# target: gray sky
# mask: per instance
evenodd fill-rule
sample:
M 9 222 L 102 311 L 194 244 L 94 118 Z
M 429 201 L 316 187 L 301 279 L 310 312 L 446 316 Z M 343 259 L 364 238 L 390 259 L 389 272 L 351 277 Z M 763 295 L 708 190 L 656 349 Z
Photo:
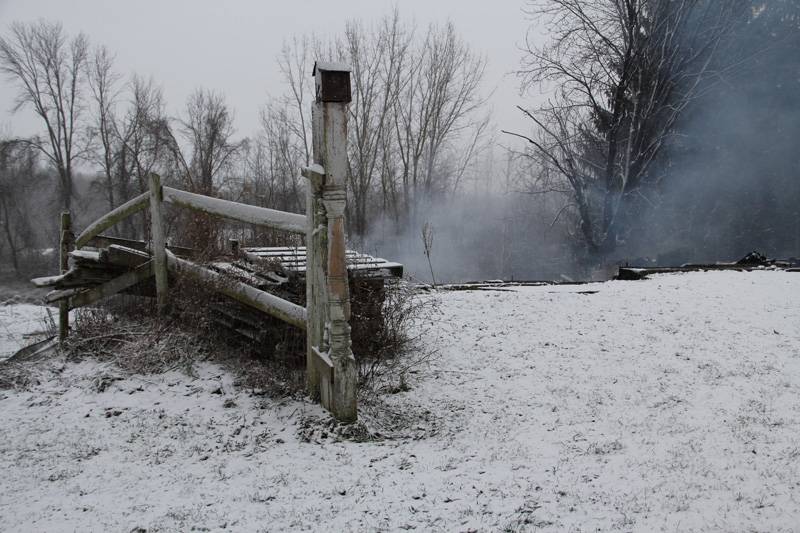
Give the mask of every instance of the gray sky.
M 278 95 L 283 91 L 276 68 L 276 58 L 284 39 L 307 32 L 336 33 L 341 31 L 347 19 L 357 17 L 367 21 L 378 19 L 397 3 L 404 18 L 413 18 L 421 25 L 452 20 L 460 33 L 475 49 L 489 58 L 484 91 L 495 91 L 490 102 L 497 128 L 524 129 L 528 126 L 513 105 L 525 102 L 519 97 L 517 79 L 510 72 L 517 68 L 521 54 L 517 46 L 523 41 L 528 22 L 522 12 L 524 0 L 337 0 L 238 0 L 234 1 L 188 0 L 0 0 L 0 31 L 4 32 L 12 21 L 27 21 L 43 18 L 61 21 L 69 34 L 85 31 L 93 43 L 103 43 L 116 53 L 116 69 L 125 75 L 136 73 L 154 78 L 163 87 L 170 113 L 175 114 L 181 110 L 187 96 L 199 86 L 222 91 L 235 111 L 238 136 L 252 135 L 258 129 L 258 111 L 269 95 Z M 0 127 L 18 135 L 30 135 L 40 127 L 30 112 L 10 113 L 15 89 L 6 79 L 0 79 Z

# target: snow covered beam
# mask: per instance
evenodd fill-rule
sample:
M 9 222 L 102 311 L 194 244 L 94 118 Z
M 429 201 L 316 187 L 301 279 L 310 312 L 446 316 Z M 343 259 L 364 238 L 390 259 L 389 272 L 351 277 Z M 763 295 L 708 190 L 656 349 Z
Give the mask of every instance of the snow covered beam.
M 210 283 L 213 290 L 302 329 L 306 329 L 306 312 L 305 308 L 266 292 L 213 271 L 191 262 L 177 257 L 170 252 L 166 251 L 168 268 L 178 273 L 184 273 L 196 278 Z
M 306 234 L 306 215 L 291 213 L 219 199 L 180 190 L 164 186 L 163 190 L 165 202 L 208 214 L 242 222 L 265 226 L 298 234 Z
M 86 244 L 93 238 L 105 230 L 111 227 L 131 215 L 148 207 L 150 192 L 145 192 L 119 206 L 91 224 L 78 236 L 75 242 L 75 247 L 80 248 Z

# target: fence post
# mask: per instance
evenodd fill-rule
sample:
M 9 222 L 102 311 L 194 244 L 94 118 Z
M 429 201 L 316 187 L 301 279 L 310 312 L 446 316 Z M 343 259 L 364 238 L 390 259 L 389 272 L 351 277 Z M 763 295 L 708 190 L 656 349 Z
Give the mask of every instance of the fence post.
M 306 363 L 308 393 L 314 397 L 320 394 L 320 376 L 317 370 L 315 348 L 323 353 L 326 349 L 323 345 L 327 310 L 325 285 L 327 260 L 327 219 L 322 199 L 322 195 L 325 179 L 324 174 L 305 172 L 302 174 L 309 180 L 306 195 L 306 213 L 308 227 L 306 241 L 306 297 L 307 319 L 307 354 Z M 314 162 L 322 166 L 322 129 L 319 120 L 321 113 L 320 104 L 314 103 L 312 109 L 312 143 Z
M 151 251 L 153 259 L 155 281 L 157 296 L 157 306 L 161 315 L 166 309 L 168 297 L 168 281 L 165 236 L 163 218 L 163 191 L 160 178 L 156 173 L 150 173 L 149 181 L 152 247 Z
M 60 273 L 63 274 L 67 272 L 69 268 L 69 256 L 74 240 L 74 235 L 71 228 L 71 215 L 69 211 L 63 211 L 60 216 L 60 232 L 59 255 L 59 263 Z M 61 343 L 66 339 L 69 329 L 69 299 L 62 299 L 59 304 L 59 342 Z
M 345 184 L 348 166 L 347 141 L 347 108 L 351 99 L 350 68 L 342 64 L 317 62 L 314 69 L 318 118 L 311 124 L 321 130 L 320 148 L 325 175 L 322 199 L 327 219 L 327 270 L 326 274 L 328 355 L 333 367 L 333 384 L 329 408 L 337 419 L 347 422 L 356 421 L 357 368 L 351 347 L 349 286 L 346 259 L 345 218 L 346 197 Z

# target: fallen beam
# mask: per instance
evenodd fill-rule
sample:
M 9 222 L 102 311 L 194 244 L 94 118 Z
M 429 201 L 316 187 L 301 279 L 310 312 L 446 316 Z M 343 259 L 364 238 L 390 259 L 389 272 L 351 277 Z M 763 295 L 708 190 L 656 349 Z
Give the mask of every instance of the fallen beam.
M 299 328 L 306 329 L 307 314 L 305 308 L 280 298 L 270 293 L 260 290 L 191 262 L 177 257 L 167 250 L 167 262 L 170 269 L 178 273 L 184 273 L 201 280 L 210 282 L 212 289 L 218 292 Z
M 118 293 L 152 276 L 154 272 L 152 260 L 109 281 L 101 285 L 84 291 L 69 299 L 69 307 L 74 308 L 86 306 Z
M 103 216 L 91 224 L 79 235 L 75 241 L 75 247 L 80 248 L 86 244 L 94 237 L 98 235 L 103 231 L 111 227 L 131 215 L 148 207 L 149 203 L 149 192 L 146 192 L 126 202 Z
M 182 207 L 232 220 L 265 226 L 298 234 L 305 234 L 307 230 L 306 216 L 298 214 L 286 212 L 209 197 L 164 186 L 163 191 L 164 201 Z
M 144 252 L 148 251 L 148 243 L 144 241 L 135 240 L 118 237 L 114 237 L 105 235 L 97 235 L 89 240 L 86 245 L 92 246 L 99 249 L 108 248 L 113 245 L 116 245 Z M 167 248 L 180 257 L 193 257 L 198 252 L 195 249 L 167 244 Z

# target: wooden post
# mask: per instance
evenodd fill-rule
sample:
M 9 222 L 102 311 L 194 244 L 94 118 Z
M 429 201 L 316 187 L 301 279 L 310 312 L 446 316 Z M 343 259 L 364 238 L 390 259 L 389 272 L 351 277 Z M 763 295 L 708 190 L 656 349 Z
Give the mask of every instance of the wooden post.
M 156 173 L 150 173 L 149 178 L 150 208 L 151 218 L 151 253 L 153 258 L 154 272 L 157 296 L 157 305 L 159 314 L 163 314 L 166 309 L 168 298 L 168 281 L 165 234 L 163 220 L 163 191 L 160 178 Z
M 67 272 L 69 268 L 69 256 L 74 240 L 74 236 L 71 227 L 71 216 L 69 211 L 63 211 L 60 217 L 60 244 L 59 249 L 60 273 L 63 274 Z M 69 329 L 69 299 L 64 299 L 59 304 L 59 342 L 62 343 L 67 337 Z
M 329 409 L 340 421 L 351 422 L 357 420 L 357 366 L 351 349 L 350 328 L 350 304 L 346 254 L 345 224 L 344 215 L 346 204 L 345 181 L 348 167 L 347 150 L 347 110 L 350 99 L 350 69 L 346 65 L 317 62 L 314 68 L 316 91 L 316 103 L 312 126 L 315 130 L 314 141 L 315 161 L 324 168 L 324 185 L 322 189 L 322 202 L 327 220 L 326 317 L 326 346 L 320 346 L 319 352 L 326 352 L 324 359 L 331 364 L 333 382 L 330 386 L 329 395 L 322 394 L 323 406 Z M 314 232 L 322 229 L 316 226 Z
M 321 119 L 322 113 L 321 104 L 315 103 L 312 108 L 312 145 L 315 167 L 304 169 L 302 174 L 309 180 L 306 197 L 307 234 L 306 239 L 306 304 L 308 320 L 307 333 L 307 389 L 310 396 L 321 396 L 320 378 L 316 363 L 317 353 L 327 352 L 324 335 L 327 318 L 326 271 L 327 265 L 327 218 L 322 200 L 323 189 L 325 181 L 323 162 L 323 139 Z

